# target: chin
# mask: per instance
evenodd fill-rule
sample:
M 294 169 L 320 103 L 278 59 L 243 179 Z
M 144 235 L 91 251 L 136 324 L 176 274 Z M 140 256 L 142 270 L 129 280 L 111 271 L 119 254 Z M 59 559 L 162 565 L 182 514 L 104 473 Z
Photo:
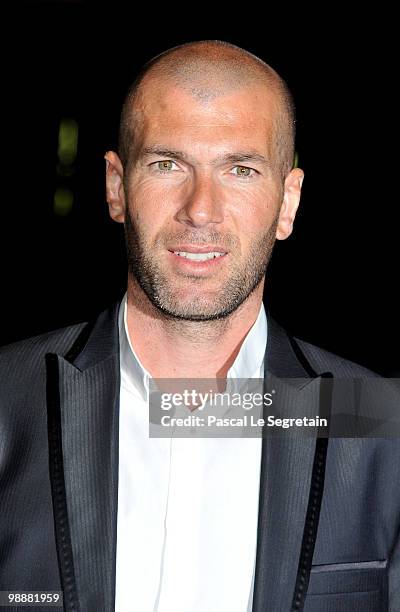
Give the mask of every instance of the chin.
M 162 300 L 158 301 L 158 306 L 164 313 L 181 320 L 194 321 L 207 321 L 221 319 L 231 314 L 232 309 L 227 310 L 230 305 L 219 304 L 215 297 L 205 300 L 197 295 L 185 300 L 184 299 L 177 301 L 175 295 L 173 300 Z

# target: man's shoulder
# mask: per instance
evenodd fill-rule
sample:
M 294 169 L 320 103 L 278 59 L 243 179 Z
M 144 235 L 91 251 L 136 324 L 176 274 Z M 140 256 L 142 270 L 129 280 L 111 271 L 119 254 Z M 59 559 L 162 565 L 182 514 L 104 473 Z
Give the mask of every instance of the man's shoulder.
M 67 351 L 74 342 L 86 324 L 86 322 L 80 322 L 17 341 L 0 347 L 0 369 L 21 366 L 26 367 L 30 361 L 37 364 L 46 353 L 57 353 L 62 354 Z
M 350 377 L 378 377 L 378 374 L 359 364 L 306 341 L 302 339 L 294 338 L 295 343 L 297 344 L 304 356 L 314 370 L 318 372 L 330 372 L 336 377 L 341 377 L 345 378 Z
M 283 370 L 288 371 L 306 372 L 311 377 L 320 376 L 325 373 L 331 373 L 334 377 L 353 378 L 359 377 L 364 378 L 381 376 L 366 367 L 311 342 L 300 335 L 293 334 L 267 310 L 268 329 L 267 350 L 270 343 L 269 355 L 278 363 L 284 365 Z M 280 364 L 276 371 L 283 369 Z M 287 363 L 291 364 L 288 369 Z M 289 377 L 294 375 L 290 373 Z

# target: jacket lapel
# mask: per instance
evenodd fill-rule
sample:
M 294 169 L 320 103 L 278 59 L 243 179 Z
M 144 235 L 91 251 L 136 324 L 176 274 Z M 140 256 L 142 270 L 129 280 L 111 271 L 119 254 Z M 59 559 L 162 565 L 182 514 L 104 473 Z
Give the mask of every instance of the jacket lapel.
M 57 548 L 64 599 L 64 609 L 69 611 L 114 610 L 118 473 L 119 373 L 118 312 L 118 303 L 102 314 L 94 324 L 86 326 L 67 355 L 46 354 L 47 375 L 48 433 L 49 440 L 50 468 Z
M 302 610 L 308 583 L 322 495 L 327 439 L 281 434 L 280 436 L 273 435 L 263 438 L 262 449 L 256 565 L 253 603 L 253 612 Z M 274 387 L 287 416 L 300 414 L 312 417 L 320 413 L 320 386 L 321 378 L 309 367 L 283 329 L 268 317 L 268 337 L 265 364 L 265 392 Z M 283 379 L 295 378 L 292 382 Z

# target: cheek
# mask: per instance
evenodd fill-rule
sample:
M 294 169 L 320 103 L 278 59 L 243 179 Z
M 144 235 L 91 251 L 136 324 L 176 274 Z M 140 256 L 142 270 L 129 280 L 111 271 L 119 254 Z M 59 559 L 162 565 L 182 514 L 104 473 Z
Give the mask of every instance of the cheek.
M 145 225 L 158 226 L 162 224 L 164 218 L 171 214 L 171 197 L 170 190 L 165 186 L 156 185 L 150 181 L 141 181 L 143 182 L 131 186 L 129 197 L 129 207 L 136 220 Z
M 254 186 L 241 186 L 240 192 L 235 193 L 231 200 L 229 208 L 229 216 L 240 234 L 249 236 L 253 233 L 257 234 L 262 233 L 271 226 L 278 214 L 280 206 L 279 193 L 274 189 L 270 189 L 265 187 L 254 189 Z
M 171 189 L 166 186 L 155 185 L 153 181 L 140 181 L 142 182 L 130 185 L 129 198 L 129 206 L 130 212 L 141 234 L 149 239 L 157 235 L 160 231 L 169 221 L 173 212 L 173 198 L 171 193 Z
M 130 200 L 135 207 L 145 211 L 148 214 L 163 214 L 164 211 L 171 211 L 177 199 L 177 186 L 168 181 L 157 181 L 150 179 L 145 179 L 131 185 L 131 195 Z

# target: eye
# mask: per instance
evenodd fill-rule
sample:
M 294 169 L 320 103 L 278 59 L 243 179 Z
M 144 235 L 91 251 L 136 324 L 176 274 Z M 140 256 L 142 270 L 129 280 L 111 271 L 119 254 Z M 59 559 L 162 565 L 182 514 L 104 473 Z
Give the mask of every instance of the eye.
M 244 166 L 238 165 L 233 168 L 232 171 L 235 176 L 247 178 L 253 176 L 256 171 L 254 169 Z
M 177 168 L 177 165 L 171 160 L 164 160 L 156 162 L 155 163 L 156 169 L 161 172 L 168 173 Z

